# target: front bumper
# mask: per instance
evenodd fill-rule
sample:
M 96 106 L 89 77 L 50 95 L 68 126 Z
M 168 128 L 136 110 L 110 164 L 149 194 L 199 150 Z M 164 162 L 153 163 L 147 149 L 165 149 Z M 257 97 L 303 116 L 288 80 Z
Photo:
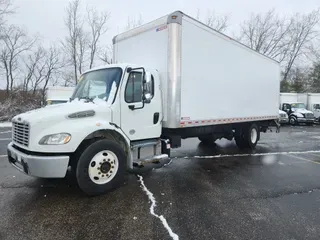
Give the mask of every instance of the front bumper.
M 297 118 L 297 121 L 300 123 L 314 123 L 314 119 L 299 118 Z
M 41 156 L 29 155 L 22 152 L 13 147 L 13 143 L 10 143 L 7 148 L 8 157 L 9 161 L 15 168 L 24 173 L 31 176 L 45 178 L 61 178 L 65 177 L 67 170 L 69 162 L 69 156 Z
M 279 121 L 280 124 L 285 124 L 289 123 L 289 119 L 287 118 L 280 118 Z

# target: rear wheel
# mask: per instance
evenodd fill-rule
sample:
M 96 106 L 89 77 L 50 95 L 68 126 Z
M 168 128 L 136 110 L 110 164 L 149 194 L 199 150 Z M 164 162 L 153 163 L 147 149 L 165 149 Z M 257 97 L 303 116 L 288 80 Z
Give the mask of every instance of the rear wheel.
M 88 195 L 94 196 L 95 195 L 99 195 L 107 192 L 119 186 L 124 182 L 125 168 L 125 154 L 122 148 L 116 143 L 112 141 L 108 140 L 100 140 L 93 143 L 84 150 L 80 157 L 77 165 L 76 176 L 79 187 Z
M 201 136 L 197 138 L 202 142 L 200 143 L 202 143 L 206 145 L 210 145 L 214 143 L 212 136 Z
M 250 127 L 245 127 L 241 129 L 238 130 L 238 132 L 236 132 L 235 140 L 237 145 L 240 149 L 246 149 L 246 148 L 250 149 L 254 149 L 256 146 L 260 138 L 260 130 L 257 124 L 254 123 L 249 126 Z

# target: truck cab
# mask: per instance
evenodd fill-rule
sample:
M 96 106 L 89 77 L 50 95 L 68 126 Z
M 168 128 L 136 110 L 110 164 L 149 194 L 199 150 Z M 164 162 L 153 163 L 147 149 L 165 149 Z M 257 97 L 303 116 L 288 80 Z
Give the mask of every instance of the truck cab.
M 95 195 L 109 190 L 118 184 L 123 178 L 125 169 L 130 169 L 141 161 L 156 161 L 167 158 L 169 156 L 161 153 L 161 123 L 163 117 L 161 87 L 156 69 L 147 71 L 144 67 L 125 64 L 119 64 L 90 70 L 82 75 L 76 88 L 69 102 L 61 105 L 53 105 L 21 114 L 13 118 L 12 141 L 8 147 L 8 155 L 10 163 L 19 170 L 31 176 L 46 178 L 60 178 L 65 177 L 68 168 L 74 169 L 80 188 L 89 195 Z
M 314 116 L 313 112 L 306 109 L 306 105 L 304 103 L 298 102 L 296 103 L 283 103 L 282 106 L 282 110 L 286 112 L 287 113 L 289 117 L 289 121 L 291 125 L 297 125 L 301 123 L 304 123 L 308 125 L 312 125 L 314 122 Z
M 311 107 L 312 110 L 314 114 L 315 121 L 319 122 L 320 120 L 320 103 L 313 103 Z

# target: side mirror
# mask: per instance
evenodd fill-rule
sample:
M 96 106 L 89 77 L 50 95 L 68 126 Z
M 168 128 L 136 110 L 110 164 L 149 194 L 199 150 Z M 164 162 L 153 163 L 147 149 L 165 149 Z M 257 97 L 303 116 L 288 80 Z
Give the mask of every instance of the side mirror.
M 152 98 L 153 98 L 153 94 L 152 96 L 153 90 L 153 84 L 152 77 L 150 72 L 146 72 L 145 74 L 144 85 L 144 89 L 143 93 L 144 91 L 143 99 L 144 103 L 150 103 Z

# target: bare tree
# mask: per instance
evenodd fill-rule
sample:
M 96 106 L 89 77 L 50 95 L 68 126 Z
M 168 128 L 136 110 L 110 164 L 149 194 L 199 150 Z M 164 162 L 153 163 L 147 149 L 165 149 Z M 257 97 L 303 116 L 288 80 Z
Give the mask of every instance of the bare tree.
M 241 24 L 240 36 L 239 40 L 251 48 L 263 54 L 282 62 L 286 56 L 290 46 L 289 44 L 288 37 L 292 24 L 292 20 L 288 20 L 284 18 L 280 18 L 273 9 L 264 14 L 252 14 L 249 20 Z
M 273 9 L 264 14 L 253 14 L 249 20 L 244 22 L 241 26 L 240 36 L 239 40 L 251 48 L 263 54 L 279 61 L 284 68 L 283 76 L 283 80 L 287 81 L 289 73 L 296 60 L 306 53 L 306 51 L 317 34 L 316 26 L 319 22 L 319 9 L 308 14 L 300 15 L 302 14 L 297 14 L 289 18 L 280 18 Z
M 224 16 L 216 14 L 215 11 L 211 10 L 210 9 L 207 13 L 206 19 L 205 17 L 202 21 L 201 18 L 200 10 L 198 8 L 196 18 L 197 20 L 202 22 L 208 26 L 220 32 L 225 32 L 227 29 L 228 28 L 229 16 L 225 15 Z
M 207 16 L 204 23 L 210 27 L 220 32 L 225 32 L 228 26 L 229 17 L 227 15 L 223 16 L 221 16 L 217 15 L 214 11 L 208 11 Z
M 83 68 L 87 59 L 86 60 L 86 55 L 88 48 L 89 42 L 88 35 L 84 32 L 85 31 L 81 28 L 79 32 L 78 38 L 77 40 L 78 44 L 77 55 L 78 67 L 78 71 L 81 76 L 83 69 Z
M 13 88 L 15 79 L 15 73 L 18 67 L 19 58 L 24 52 L 29 51 L 37 40 L 37 37 L 31 40 L 27 37 L 26 32 L 18 27 L 12 25 L 4 30 L 3 35 L 2 41 L 1 58 L 1 63 L 4 68 L 6 73 L 7 83 L 6 90 L 8 95 Z
M 111 64 L 113 63 L 112 54 L 112 46 L 106 46 L 101 52 L 100 57 L 99 55 L 100 60 L 107 64 Z
M 286 62 L 283 79 L 286 80 L 291 69 L 297 59 L 301 56 L 305 54 L 312 42 L 318 34 L 316 27 L 320 20 L 320 9 L 304 15 L 298 14 L 292 17 L 292 24 L 288 35 L 289 39 L 289 44 L 290 48 L 286 55 Z
M 90 59 L 89 68 L 91 69 L 93 66 L 96 55 L 99 50 L 99 48 L 98 44 L 101 36 L 106 33 L 108 29 L 107 27 L 107 23 L 110 17 L 110 13 L 108 12 L 103 12 L 99 13 L 96 9 L 91 8 L 87 8 L 87 15 L 89 27 L 90 27 L 91 37 L 89 44 L 90 54 Z
M 12 0 L 0 0 L 0 34 L 1 32 L 1 28 L 2 30 L 4 23 L 5 25 L 5 17 L 8 15 L 13 13 L 14 12 L 12 6 Z
M 53 80 L 54 77 L 60 73 L 60 71 L 64 66 L 64 60 L 60 58 L 61 54 L 61 53 L 57 46 L 54 45 L 50 47 L 50 49 L 46 52 L 45 69 L 45 74 L 43 78 L 42 96 L 44 100 L 47 87 L 50 81 Z
M 138 18 L 137 19 L 134 17 L 132 18 L 128 17 L 127 24 L 125 28 L 127 30 L 129 30 L 137 27 L 143 24 L 143 22 L 141 14 L 140 14 Z
M 37 86 L 37 84 L 32 84 L 35 73 L 39 68 L 39 65 L 45 56 L 45 51 L 41 45 L 39 45 L 36 50 L 27 56 L 27 60 L 25 62 L 26 69 L 27 71 L 25 76 L 23 80 L 23 90 L 26 92 L 28 92 L 30 83 L 31 84 Z M 35 81 L 36 83 L 38 82 L 36 81 Z
M 68 31 L 68 35 L 65 40 L 63 44 L 68 54 L 74 70 L 74 75 L 75 83 L 77 83 L 78 77 L 78 50 L 79 38 L 82 33 L 83 21 L 82 17 L 80 15 L 80 0 L 73 0 L 73 1 L 69 3 L 68 7 L 66 8 L 66 12 L 67 16 L 65 20 L 65 26 L 67 27 Z

